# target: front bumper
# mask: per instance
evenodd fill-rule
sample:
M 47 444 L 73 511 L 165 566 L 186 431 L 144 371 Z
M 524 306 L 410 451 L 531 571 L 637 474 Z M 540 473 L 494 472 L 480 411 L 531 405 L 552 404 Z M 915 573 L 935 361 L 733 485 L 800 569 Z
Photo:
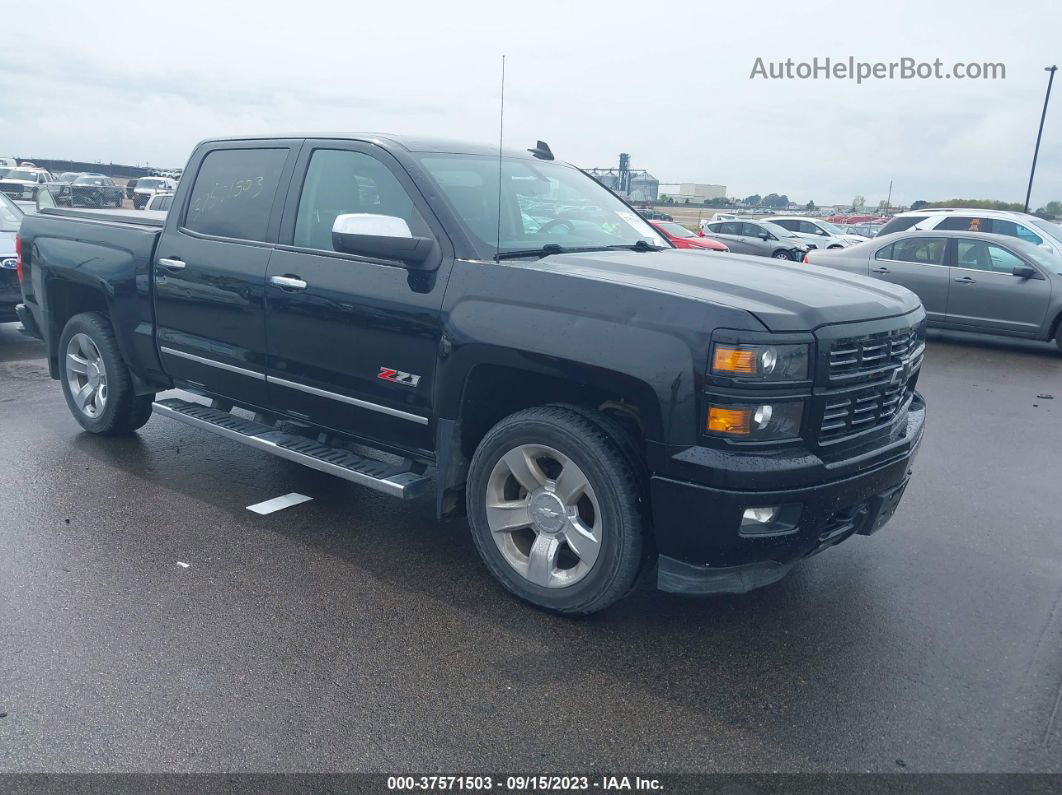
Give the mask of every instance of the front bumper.
M 796 561 L 835 545 L 855 534 L 868 535 L 878 530 L 892 517 L 903 495 L 924 432 L 925 406 L 916 392 L 904 426 L 897 429 L 896 437 L 875 455 L 863 455 L 841 467 L 847 474 L 842 478 L 794 488 L 759 488 L 748 490 L 723 488 L 656 475 L 651 480 L 653 515 L 659 554 L 657 584 L 661 590 L 690 594 L 740 593 L 775 582 L 786 574 Z M 741 520 L 747 508 L 789 505 L 793 522 L 772 535 L 742 535 Z M 756 479 L 761 485 L 770 473 L 761 471 Z

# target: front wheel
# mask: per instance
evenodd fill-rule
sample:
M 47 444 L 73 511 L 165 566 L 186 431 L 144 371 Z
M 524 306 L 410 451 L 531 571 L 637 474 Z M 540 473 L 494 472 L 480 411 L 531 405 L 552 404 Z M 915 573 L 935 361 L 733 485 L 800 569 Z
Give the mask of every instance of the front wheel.
M 59 344 L 59 370 L 65 398 L 74 417 L 85 430 L 102 435 L 117 435 L 131 433 L 150 420 L 153 395 L 135 395 L 131 375 L 119 351 L 110 322 L 99 313 L 82 313 L 71 318 L 64 327 Z
M 772 256 L 777 259 L 784 260 L 793 260 L 788 251 L 783 250 L 777 250 Z
M 1062 351 L 1062 322 L 1060 322 L 1057 329 L 1056 333 L 1055 342 L 1060 351 Z
M 468 481 L 467 500 L 473 540 L 487 568 L 510 592 L 540 607 L 566 614 L 586 614 L 605 609 L 632 589 L 641 565 L 645 531 L 638 476 L 620 443 L 606 431 L 607 424 L 594 422 L 593 415 L 555 406 L 526 409 L 504 419 L 488 432 L 473 455 Z

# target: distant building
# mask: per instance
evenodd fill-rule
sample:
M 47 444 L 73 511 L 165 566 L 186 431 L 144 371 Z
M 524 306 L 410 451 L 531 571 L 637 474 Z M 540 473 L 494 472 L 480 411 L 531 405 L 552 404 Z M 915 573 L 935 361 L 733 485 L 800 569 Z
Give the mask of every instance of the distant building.
M 659 180 L 646 170 L 630 170 L 630 155 L 622 152 L 619 157 L 619 168 L 589 168 L 585 171 L 605 186 L 621 196 L 633 202 L 654 202 L 658 199 L 659 191 Z
M 726 197 L 726 185 L 695 183 L 671 183 L 659 186 L 660 193 L 674 199 L 675 203 L 681 204 L 686 202 L 693 203 L 701 203 L 708 200 Z

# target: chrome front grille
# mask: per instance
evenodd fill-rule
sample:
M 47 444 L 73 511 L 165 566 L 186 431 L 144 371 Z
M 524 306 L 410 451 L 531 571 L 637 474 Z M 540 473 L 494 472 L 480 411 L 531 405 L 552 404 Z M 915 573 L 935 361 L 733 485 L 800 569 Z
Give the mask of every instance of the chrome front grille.
M 871 429 L 889 425 L 909 402 L 913 390 L 906 380 L 895 383 L 878 384 L 843 394 L 827 396 L 819 433 L 820 441 L 827 442 L 847 437 Z
M 918 327 L 909 327 L 897 331 L 875 334 L 860 338 L 841 339 L 834 342 L 829 353 L 828 375 L 831 381 L 855 379 L 906 364 L 913 355 L 921 356 L 922 346 L 922 330 Z

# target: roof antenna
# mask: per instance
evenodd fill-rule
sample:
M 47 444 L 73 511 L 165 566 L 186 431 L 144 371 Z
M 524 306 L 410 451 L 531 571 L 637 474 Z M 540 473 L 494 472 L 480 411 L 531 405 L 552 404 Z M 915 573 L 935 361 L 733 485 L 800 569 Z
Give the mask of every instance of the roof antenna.
M 500 262 L 501 221 L 502 205 L 502 180 L 504 115 L 505 62 L 506 57 L 503 53 L 501 60 L 501 85 L 499 129 L 498 169 L 497 224 L 497 244 L 495 258 L 496 263 Z
M 550 161 L 555 159 L 553 154 L 548 144 L 544 141 L 538 140 L 535 148 L 526 150 L 535 157 L 539 159 Z

